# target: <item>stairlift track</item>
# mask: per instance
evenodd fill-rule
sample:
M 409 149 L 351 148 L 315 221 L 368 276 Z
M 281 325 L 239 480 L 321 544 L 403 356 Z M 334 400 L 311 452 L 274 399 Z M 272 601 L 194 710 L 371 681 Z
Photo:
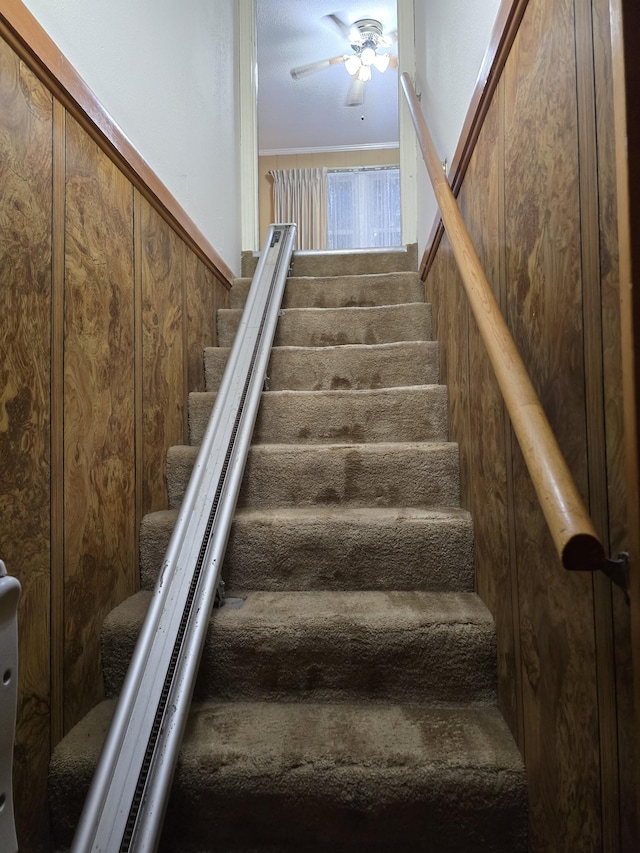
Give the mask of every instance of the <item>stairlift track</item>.
M 296 233 L 295 223 L 270 226 L 236 338 L 169 546 L 73 843 L 72 853 L 95 851 L 153 851 L 157 847 L 208 624 L 220 581 L 220 572 L 262 390 Z

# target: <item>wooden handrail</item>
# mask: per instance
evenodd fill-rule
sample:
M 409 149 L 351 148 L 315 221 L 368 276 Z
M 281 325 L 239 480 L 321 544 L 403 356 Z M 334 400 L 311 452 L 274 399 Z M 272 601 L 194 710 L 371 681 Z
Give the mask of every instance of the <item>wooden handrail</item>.
M 410 78 L 406 72 L 401 75 L 401 84 L 408 103 L 422 153 L 436 196 L 440 211 L 479 332 L 486 348 L 555 546 L 565 568 L 572 570 L 606 570 L 606 558 L 604 550 L 565 460 L 478 258 L 435 149 Z

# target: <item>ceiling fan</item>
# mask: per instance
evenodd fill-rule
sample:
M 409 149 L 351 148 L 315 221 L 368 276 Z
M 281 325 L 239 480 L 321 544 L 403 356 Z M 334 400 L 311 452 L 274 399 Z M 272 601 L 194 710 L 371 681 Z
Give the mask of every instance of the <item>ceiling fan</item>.
M 368 18 L 359 19 L 349 26 L 335 14 L 323 16 L 323 20 L 328 21 L 336 27 L 342 36 L 346 38 L 353 52 L 318 61 L 291 69 L 291 76 L 296 80 L 322 70 L 336 64 L 344 63 L 346 69 L 353 78 L 345 102 L 346 106 L 360 106 L 364 101 L 365 84 L 372 78 L 372 68 L 376 68 L 381 74 L 389 68 L 397 68 L 398 62 L 396 55 L 383 51 L 398 41 L 396 33 L 385 34 L 379 21 Z

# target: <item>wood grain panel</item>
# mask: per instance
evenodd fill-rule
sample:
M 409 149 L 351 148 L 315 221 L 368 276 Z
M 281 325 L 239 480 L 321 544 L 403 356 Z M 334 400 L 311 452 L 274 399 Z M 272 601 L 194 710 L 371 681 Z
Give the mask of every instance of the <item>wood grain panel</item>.
M 575 3 L 575 26 L 580 199 L 580 214 L 585 366 L 586 425 L 588 449 L 589 511 L 607 554 L 609 550 L 607 491 L 603 346 L 600 240 L 599 193 L 595 91 L 594 40 L 592 4 Z M 594 616 L 600 737 L 601 783 L 603 850 L 618 850 L 620 846 L 620 826 L 614 643 L 611 583 L 600 574 L 594 577 Z
M 505 82 L 506 231 L 509 323 L 564 454 L 583 494 L 587 483 L 582 314 L 574 25 L 572 0 L 531 0 L 507 66 Z M 564 573 L 555 554 L 520 454 L 516 450 L 513 467 L 522 650 L 524 669 L 523 687 L 526 760 L 530 782 L 532 850 L 563 849 L 577 851 L 598 849 L 601 843 L 600 776 L 592 578 Z
M 427 299 L 434 303 L 434 336 L 440 343 L 440 381 L 448 386 L 449 430 L 450 439 L 459 443 L 461 478 L 461 500 L 463 506 L 469 507 L 470 472 L 469 467 L 469 446 L 466 439 L 469 433 L 468 338 L 469 308 L 448 237 L 445 233 L 436 265 L 435 273 L 431 280 L 436 287 L 427 287 Z
M 224 288 L 209 270 L 194 255 L 189 255 L 186 260 L 185 272 L 186 306 L 187 315 L 186 332 L 187 373 L 186 378 L 188 391 L 204 390 L 204 347 L 217 345 L 216 330 L 216 313 L 218 306 L 222 307 Z
M 459 445 L 461 500 L 462 506 L 468 508 L 471 503 L 471 476 L 470 444 L 463 439 L 470 434 L 469 407 L 470 401 L 469 390 L 469 333 L 470 311 L 467 297 L 456 266 L 453 259 L 449 276 L 450 299 L 449 326 L 450 330 L 448 348 L 448 385 L 450 390 L 449 409 L 449 423 L 452 436 L 460 436 Z
M 627 530 L 621 361 L 619 275 L 616 183 L 612 69 L 612 49 L 608 0 L 594 0 L 592 5 L 595 82 L 600 246 L 600 264 L 603 358 L 604 427 L 606 438 L 606 476 L 610 551 L 613 556 L 629 549 Z M 613 611 L 616 690 L 612 698 L 617 708 L 617 766 L 619 785 L 620 844 L 623 851 L 639 849 L 636 785 L 637 781 L 637 758 L 634 746 L 638 735 L 634 721 L 630 618 L 630 611 L 620 591 L 613 587 Z
M 65 638 L 64 621 L 65 617 L 64 604 L 64 289 L 65 267 L 64 248 L 65 226 L 65 162 L 66 110 L 55 98 L 53 104 L 53 131 L 52 150 L 53 164 L 52 187 L 53 208 L 52 223 L 52 277 L 51 349 L 51 569 L 51 745 L 52 749 L 62 739 L 64 731 L 64 646 Z
M 611 42 L 608 0 L 593 0 L 594 24 L 594 46 L 599 208 L 603 350 L 606 437 L 606 453 L 608 477 L 609 533 L 611 551 L 614 555 L 628 547 L 628 537 L 626 514 L 626 494 L 624 470 L 624 455 L 622 399 L 620 316 L 620 305 L 616 183 Z
M 138 562 L 135 554 L 134 397 L 134 315 L 132 197 L 131 185 L 77 123 L 69 117 L 67 123 L 65 338 L 65 554 L 66 610 L 65 679 L 65 729 L 73 725 L 102 695 L 99 644 L 101 623 L 107 612 L 134 589 Z
M 19 605 L 19 646 L 20 670 L 15 751 L 14 789 L 18 838 L 22 849 L 45 850 L 48 833 L 46 811 L 46 775 L 49 753 L 50 666 L 49 662 L 50 594 L 50 372 L 51 251 L 52 97 L 2 40 L 0 40 L 0 318 L 0 552 L 9 572 L 21 581 L 22 593 Z
M 49 627 L 50 433 L 49 372 L 50 338 L 49 325 L 51 244 L 50 240 L 51 192 L 51 99 L 46 91 L 0 40 L 0 282 L 0 316 L 11 319 L 0 330 L 0 555 L 23 585 L 19 611 L 20 643 L 20 673 L 14 779 L 19 841 L 23 845 L 34 844 L 40 850 L 38 832 L 48 833 L 43 813 L 49 734 L 49 680 L 48 635 Z
M 444 311 L 446 303 L 445 281 L 447 264 L 453 263 L 449 242 L 445 241 L 435 260 L 433 274 L 426 279 L 425 286 L 425 301 L 432 304 L 432 330 L 433 338 L 439 342 L 440 383 L 447 384 L 448 373 L 447 354 L 447 346 L 448 341 L 444 319 Z
M 607 0 L 580 3 L 573 0 L 531 0 L 459 197 L 487 271 L 505 284 L 507 317 L 581 491 L 596 507 L 596 521 L 615 552 L 626 547 L 620 365 L 621 358 L 609 20 Z M 568 575 L 561 569 L 513 436 L 491 432 L 499 413 L 491 408 L 492 376 L 483 372 L 483 352 L 476 347 L 473 323 L 469 330 L 471 432 L 454 438 L 469 443 L 473 483 L 470 497 L 476 535 L 478 588 L 496 614 L 499 650 L 511 619 L 514 648 L 502 662 L 501 695 L 515 687 L 519 743 L 524 744 L 531 793 L 531 851 L 637 850 L 634 796 L 636 792 L 629 613 L 619 592 L 601 576 Z M 457 343 L 448 339 L 459 331 L 457 298 L 451 287 L 447 245 L 444 240 L 426 282 L 452 394 L 462 387 L 455 373 Z M 502 614 L 496 607 L 500 566 L 501 505 L 507 509 L 509 549 L 518 575 L 512 575 L 512 611 L 504 594 Z M 505 118 L 505 130 L 492 133 L 493 110 Z M 504 195 L 503 227 L 491 229 Z M 506 481 L 506 495 L 499 495 L 499 484 Z M 497 564 L 486 567 L 483 552 Z M 486 513 L 482 501 L 495 504 Z M 611 613 L 616 641 L 612 646 Z
M 133 187 L 133 237 L 134 339 L 134 362 L 133 366 L 134 376 L 134 421 L 135 425 L 134 446 L 134 469 L 135 473 L 134 498 L 136 526 L 135 531 L 135 555 L 140 555 L 140 522 L 143 516 L 144 462 L 144 447 L 145 443 L 144 426 L 144 383 L 143 368 L 144 364 L 143 299 L 143 249 L 142 208 L 143 196 Z M 139 572 L 136 572 L 135 589 L 139 589 Z
M 20 609 L 20 686 L 14 780 L 18 838 L 23 851 L 50 850 L 46 787 L 50 747 L 102 694 L 98 639 L 104 615 L 137 586 L 136 531 L 142 508 L 143 455 L 142 448 L 142 247 L 138 245 L 138 289 L 134 291 L 132 185 L 87 133 L 88 117 L 75 121 L 13 51 L 19 42 L 12 37 L 10 45 L 0 38 L 0 314 L 5 320 L 0 336 L 0 554 L 23 587 Z M 180 388 L 170 388 L 174 401 L 180 399 L 180 441 L 183 433 L 187 333 L 185 269 L 188 259 L 195 272 L 191 338 L 202 365 L 202 344 L 212 342 L 216 299 L 226 300 L 226 282 L 207 271 L 212 261 L 195 258 L 202 246 L 188 246 L 162 218 L 146 201 L 149 220 L 157 218 L 147 249 L 162 230 L 161 246 L 153 245 L 147 269 L 148 312 L 159 318 L 160 334 L 147 349 L 149 386 L 159 395 L 180 375 Z M 163 468 L 166 445 L 176 440 L 169 429 L 162 437 L 162 466 L 146 465 L 155 474 Z M 170 245 L 170 273 L 163 268 L 164 244 Z M 179 318 L 171 316 L 171 300 L 177 301 Z M 8 32 L 0 11 L 0 32 Z
M 166 451 L 170 445 L 186 443 L 185 423 L 184 340 L 184 260 L 185 252 L 182 242 L 144 199 L 139 197 L 141 254 L 142 328 L 142 408 L 143 428 L 142 508 L 144 513 L 167 507 L 165 472 Z
M 470 508 L 475 521 L 476 584 L 480 595 L 493 614 L 497 624 L 498 690 L 501 709 L 522 749 L 521 703 L 519 699 L 519 650 L 515 633 L 512 599 L 516 577 L 511 576 L 512 554 L 510 550 L 509 523 L 509 501 L 510 493 L 505 454 L 505 431 L 507 424 L 505 409 L 495 376 L 475 322 L 471 318 L 469 326 L 469 390 L 470 428 L 464 441 L 469 445 L 470 467 Z M 459 203 L 473 242 L 498 303 L 505 306 L 505 284 L 501 250 L 503 222 L 503 90 L 502 86 L 487 115 L 459 197 Z
M 620 325 L 624 426 L 625 471 L 630 569 L 630 610 L 635 718 L 635 735 L 626 745 L 630 751 L 635 746 L 637 812 L 640 816 L 640 744 L 638 735 L 640 731 L 640 574 L 638 570 L 640 550 L 640 450 L 639 446 L 640 402 L 640 348 L 638 331 L 640 327 L 640 292 L 632 284 L 640 268 L 640 161 L 635 154 L 640 148 L 640 115 L 637 108 L 640 97 L 640 56 L 638 35 L 640 31 L 640 6 L 633 0 L 610 0 L 610 10 L 615 130 L 615 147 L 618 241 L 618 256 L 620 287 Z

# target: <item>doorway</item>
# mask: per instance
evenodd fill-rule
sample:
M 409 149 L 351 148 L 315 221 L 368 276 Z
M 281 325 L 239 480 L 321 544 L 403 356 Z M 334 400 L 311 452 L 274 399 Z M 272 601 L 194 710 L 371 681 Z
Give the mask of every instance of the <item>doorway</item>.
M 408 147 L 403 137 L 403 110 L 398 110 L 398 75 L 406 67 L 413 72 L 413 0 L 388 0 L 376 3 L 357 0 L 336 14 L 332 0 L 244 0 L 253 10 L 253 55 L 246 56 L 251 39 L 240 39 L 246 55 L 241 61 L 245 68 L 258 68 L 254 80 L 240 81 L 245 100 L 254 110 L 255 131 L 243 121 L 242 140 L 254 137 L 254 149 L 242 155 L 243 199 L 256 199 L 256 208 L 243 215 L 243 248 L 255 250 L 274 216 L 270 170 L 324 168 L 331 171 L 387 167 L 401 168 L 402 243 L 415 242 L 415 145 L 412 128 Z M 353 81 L 342 58 L 354 53 L 343 31 L 375 12 L 386 41 L 378 52 L 393 55 L 392 67 L 380 72 L 375 66 L 364 88 L 363 103 L 349 106 L 345 104 Z M 290 70 L 317 63 L 321 66 L 294 80 Z M 252 104 L 246 94 L 246 83 L 253 85 L 257 98 Z M 246 185 L 253 180 L 253 191 L 250 195 Z M 390 38 L 386 37 L 397 30 L 398 39 Z M 394 228 L 385 229 L 384 234 L 394 234 Z M 338 60 L 322 66 L 323 60 Z M 247 8 L 245 18 L 251 16 L 251 9 Z

